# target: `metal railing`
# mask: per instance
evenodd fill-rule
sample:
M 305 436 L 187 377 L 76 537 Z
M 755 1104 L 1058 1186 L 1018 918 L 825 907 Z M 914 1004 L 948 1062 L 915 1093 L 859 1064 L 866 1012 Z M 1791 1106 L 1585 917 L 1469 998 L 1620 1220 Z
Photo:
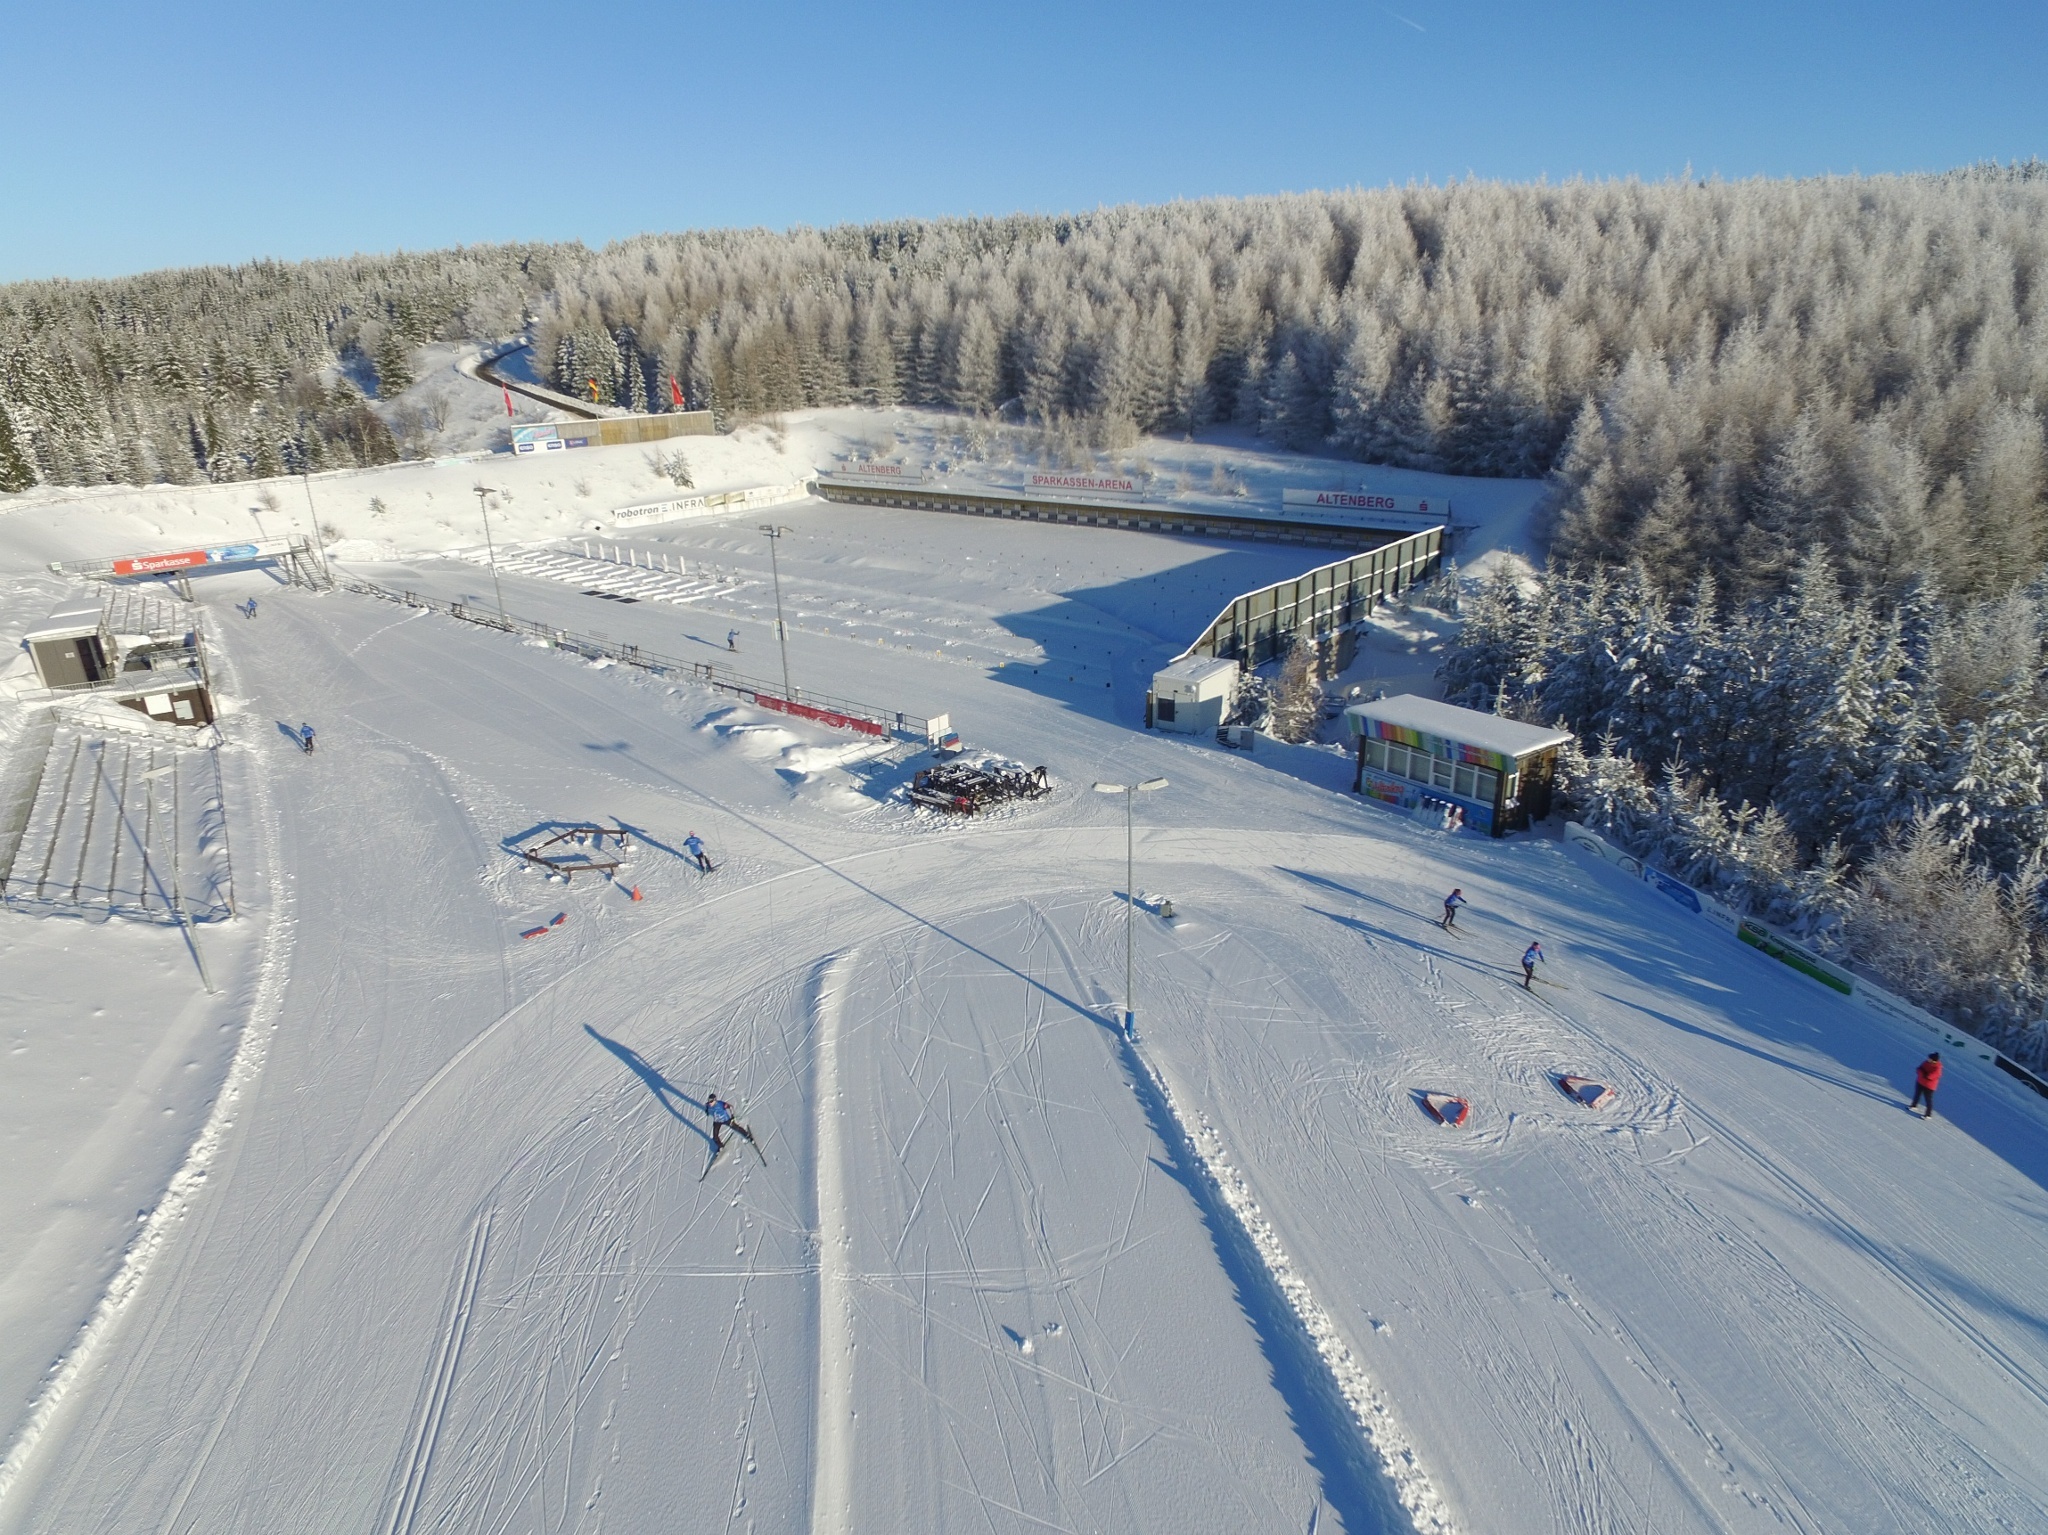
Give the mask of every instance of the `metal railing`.
M 795 697 L 784 698 L 780 685 L 751 679 L 712 663 L 669 656 L 632 644 L 501 614 L 466 603 L 442 601 L 408 590 L 394 590 L 358 579 L 344 578 L 337 583 L 341 589 L 422 610 L 436 612 L 469 624 L 546 642 L 554 648 L 592 659 L 608 659 L 654 673 L 683 677 L 727 693 L 745 696 L 762 707 L 872 734 L 901 734 L 923 739 L 929 734 L 929 719 L 908 712 L 804 689 L 792 689 Z

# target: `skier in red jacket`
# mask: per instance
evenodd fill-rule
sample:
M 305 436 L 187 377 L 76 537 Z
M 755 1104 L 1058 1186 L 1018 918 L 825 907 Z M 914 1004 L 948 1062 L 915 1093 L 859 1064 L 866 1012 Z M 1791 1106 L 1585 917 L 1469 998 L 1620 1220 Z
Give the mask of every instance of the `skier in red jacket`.
M 1939 1052 L 1932 1052 L 1915 1070 L 1916 1085 L 1909 1110 L 1925 1105 L 1923 1118 L 1932 1119 L 1934 1095 L 1944 1070 Z

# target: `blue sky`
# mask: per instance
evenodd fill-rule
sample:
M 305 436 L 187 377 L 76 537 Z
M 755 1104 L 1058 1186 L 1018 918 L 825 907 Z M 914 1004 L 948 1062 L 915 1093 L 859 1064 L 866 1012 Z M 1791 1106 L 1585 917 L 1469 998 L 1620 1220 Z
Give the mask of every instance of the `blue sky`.
M 1037 3 L 1006 6 L 629 3 L 590 7 L 363 0 L 344 6 L 83 4 L 13 6 L 0 30 L 0 280 L 519 239 L 609 240 L 651 229 L 1084 209 L 1102 204 L 1465 177 L 1749 176 L 1930 169 L 2048 152 L 2048 5 L 1495 4 L 1487 0 L 1403 0 L 1382 4 Z

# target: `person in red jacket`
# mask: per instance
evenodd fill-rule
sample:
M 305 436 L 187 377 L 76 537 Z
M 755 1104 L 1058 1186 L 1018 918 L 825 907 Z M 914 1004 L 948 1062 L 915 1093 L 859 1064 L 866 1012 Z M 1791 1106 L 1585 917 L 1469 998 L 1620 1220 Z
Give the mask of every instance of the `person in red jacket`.
M 1925 1105 L 1923 1118 L 1932 1119 L 1935 1091 L 1939 1085 L 1943 1070 L 1939 1052 L 1933 1052 L 1915 1069 L 1916 1085 L 1909 1110 Z

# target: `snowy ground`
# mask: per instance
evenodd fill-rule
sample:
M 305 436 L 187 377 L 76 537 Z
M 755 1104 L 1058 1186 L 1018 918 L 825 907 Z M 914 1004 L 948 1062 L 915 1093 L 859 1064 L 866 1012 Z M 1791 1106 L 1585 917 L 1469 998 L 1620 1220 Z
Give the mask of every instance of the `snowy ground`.
M 926 1530 L 1997 1531 L 2048 1527 L 2048 1326 L 2035 1281 L 2048 1254 L 2048 1106 L 1994 1074 L 1955 1067 L 1932 1124 L 1903 1113 L 1900 1086 L 1923 1047 L 1553 840 L 1445 838 L 1349 797 L 1343 758 L 1311 747 L 1243 756 L 1138 730 L 1144 678 L 1235 593 L 1303 567 L 1301 550 L 807 504 L 776 508 L 797 684 L 954 719 L 975 750 L 1052 770 L 1053 796 L 968 824 L 909 809 L 899 791 L 921 758 L 735 706 L 721 695 L 346 593 L 311 596 L 245 573 L 196 582 L 218 652 L 237 913 L 197 932 L 220 995 L 208 997 L 174 928 L 0 911 L 7 1072 L 0 1079 L 0 1386 L 9 1405 L 0 1530 Z M 632 548 L 716 577 L 695 599 L 618 603 L 542 573 L 503 576 L 513 613 L 775 676 L 767 554 L 753 518 L 635 530 Z M 246 517 L 251 487 L 25 499 L 0 521 L 0 633 L 11 639 L 66 592 L 36 561 L 207 536 Z M 389 586 L 494 601 L 461 517 L 472 465 L 391 470 L 390 529 L 357 535 L 349 568 Z M 640 449 L 504 467 L 508 542 L 571 532 L 597 489 L 654 497 Z M 523 832 L 598 817 L 642 834 L 622 883 L 546 884 L 506 851 Z M 1152 774 L 1172 785 L 1137 802 L 1136 1044 L 1123 1039 L 1123 807 L 1087 784 Z M 707 1166 L 702 1094 L 728 1093 L 762 1140 Z M 738 483 L 800 428 L 708 443 Z M 1614 1083 L 1619 1102 L 1588 1112 L 1554 1086 L 1565 1070 Z M 1433 1088 L 1471 1097 L 1470 1128 L 1444 1130 L 1417 1103 Z M 1513 959 L 1540 932 L 1554 984 L 1524 992 Z M 1456 936 L 1428 923 L 1452 883 L 1474 901 Z M 672 852 L 695 830 L 721 865 L 703 877 Z M 278 728 L 304 718 L 321 727 L 309 759 Z

